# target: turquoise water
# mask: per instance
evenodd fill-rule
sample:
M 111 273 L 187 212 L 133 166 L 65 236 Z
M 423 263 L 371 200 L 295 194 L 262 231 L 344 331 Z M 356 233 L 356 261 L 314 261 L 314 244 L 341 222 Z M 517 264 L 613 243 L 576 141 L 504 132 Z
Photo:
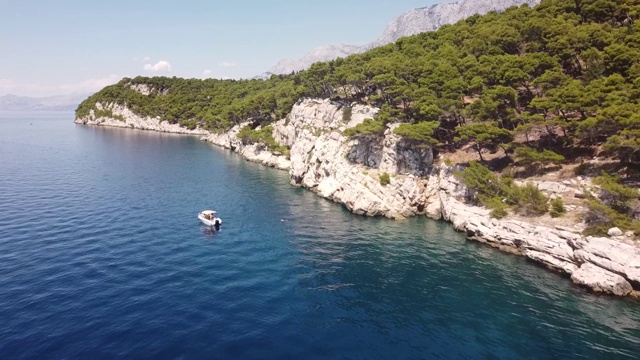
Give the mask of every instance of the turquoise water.
M 543 358 L 637 358 L 640 350 L 640 302 L 594 295 L 572 285 L 570 281 L 521 259 L 466 240 L 446 224 L 421 218 L 399 221 L 354 216 L 338 205 L 290 185 L 287 173 L 247 162 L 234 154 L 186 136 L 74 125 L 72 113 L 0 113 L 0 359 L 37 358 L 131 358 L 306 359 Z M 195 214 L 206 208 L 216 208 L 225 222 L 220 232 L 214 232 L 200 225 Z

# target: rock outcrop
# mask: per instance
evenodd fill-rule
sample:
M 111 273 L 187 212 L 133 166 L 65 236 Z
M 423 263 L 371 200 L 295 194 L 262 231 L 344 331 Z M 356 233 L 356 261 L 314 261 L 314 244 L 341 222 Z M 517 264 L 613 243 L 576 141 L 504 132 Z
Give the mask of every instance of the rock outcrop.
M 202 139 L 237 152 L 248 160 L 290 171 L 292 184 L 309 189 L 328 199 L 341 203 L 356 214 L 400 218 L 424 214 L 435 219 L 442 219 L 452 223 L 455 229 L 465 233 L 469 239 L 476 240 L 510 253 L 520 255 L 571 278 L 574 283 L 591 288 L 595 291 L 623 296 L 640 294 L 640 248 L 615 239 L 580 236 L 578 228 L 564 227 L 551 228 L 517 220 L 499 220 L 490 218 L 489 210 L 464 203 L 468 191 L 454 176 L 455 168 L 442 165 L 434 166 L 432 149 L 418 146 L 393 133 L 394 125 L 389 126 L 383 135 L 368 135 L 350 139 L 342 135 L 343 131 L 375 116 L 379 109 L 361 105 L 352 105 L 350 119 L 343 119 L 344 105 L 325 100 L 306 99 L 296 103 L 288 117 L 273 124 L 275 140 L 291 149 L 290 157 L 269 152 L 265 146 L 258 144 L 244 144 L 236 135 L 245 124 L 238 125 L 226 133 L 214 134 L 202 129 L 189 130 L 156 118 L 140 117 L 125 107 L 111 104 L 97 106 L 100 113 L 114 115 L 97 117 L 93 110 L 87 118 L 77 119 L 76 123 L 131 128 L 201 135 Z M 573 189 L 566 184 L 540 183 L 548 194 L 571 194 Z M 384 174 L 389 175 L 389 184 L 383 183 L 379 177 Z
M 453 168 L 443 167 L 433 172 L 428 199 L 427 215 L 435 219 L 441 219 L 451 222 L 456 230 L 466 233 L 469 239 L 479 241 L 508 252 L 521 255 L 550 269 L 570 276 L 574 283 L 588 287 L 598 292 L 624 296 L 640 291 L 640 248 L 610 238 L 584 237 L 578 234 L 578 229 L 560 228 L 556 229 L 535 225 L 521 221 L 490 219 L 488 209 L 468 205 L 461 201 L 466 191 L 453 175 Z
M 307 99 L 297 104 L 287 119 L 279 122 L 274 126 L 275 139 L 283 144 L 291 147 L 291 165 L 290 172 L 293 184 L 302 186 L 316 192 L 321 196 L 343 204 L 356 214 L 397 218 L 412 216 L 423 213 L 424 191 L 427 180 L 418 176 L 425 174 L 432 165 L 433 158 L 431 149 L 412 148 L 389 128 L 383 136 L 368 135 L 351 140 L 342 135 L 342 131 L 375 116 L 379 109 L 360 105 L 353 105 L 351 119 L 345 122 L 343 118 L 343 107 L 326 100 Z M 389 184 L 382 185 L 379 176 L 386 173 L 391 175 Z
M 99 115 L 92 109 L 87 117 L 75 119 L 75 123 L 79 124 L 94 125 L 137 129 L 144 130 L 149 130 L 172 133 L 195 135 L 205 135 L 210 133 L 203 129 L 198 129 L 190 130 L 177 124 L 173 124 L 167 121 L 157 118 L 140 116 L 124 106 L 115 104 L 105 104 L 97 103 L 96 108 L 110 115 Z
M 244 123 L 235 126 L 230 130 L 224 133 L 214 134 L 210 133 L 202 138 L 204 140 L 213 144 L 238 152 L 241 156 L 247 160 L 283 170 L 289 170 L 291 162 L 286 156 L 274 154 L 267 150 L 266 146 L 259 144 L 252 144 L 246 145 L 236 136 L 242 127 L 248 125 L 248 123 Z

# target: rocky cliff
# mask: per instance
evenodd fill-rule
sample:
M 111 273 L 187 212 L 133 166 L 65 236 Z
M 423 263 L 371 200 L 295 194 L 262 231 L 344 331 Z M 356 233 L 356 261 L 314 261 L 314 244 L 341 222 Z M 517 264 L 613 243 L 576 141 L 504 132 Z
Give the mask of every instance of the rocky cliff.
M 343 121 L 344 107 L 328 100 L 306 99 L 297 103 L 288 117 L 274 123 L 274 139 L 292 149 L 290 158 L 268 152 L 264 146 L 258 144 L 244 145 L 236 135 L 244 123 L 223 134 L 212 134 L 202 129 L 188 130 L 155 118 L 141 118 L 125 107 L 102 103 L 97 109 L 114 115 L 99 117 L 92 111 L 87 118 L 77 119 L 75 123 L 108 126 L 113 126 L 201 135 L 203 140 L 236 151 L 246 159 L 290 171 L 292 184 L 310 189 L 321 196 L 343 204 L 356 214 L 400 218 L 424 214 L 432 218 L 450 221 L 456 229 L 465 233 L 470 239 L 482 242 L 508 252 L 524 256 L 553 270 L 571 277 L 574 283 L 591 288 L 595 291 L 618 295 L 640 297 L 640 248 L 622 238 L 597 238 L 580 236 L 578 228 L 538 226 L 525 221 L 490 219 L 488 210 L 464 203 L 466 189 L 455 178 L 453 168 L 443 165 L 434 166 L 432 149 L 420 147 L 394 134 L 392 124 L 382 136 L 369 136 L 352 139 L 343 136 L 342 131 L 374 116 L 379 109 L 353 104 L 351 120 Z M 389 184 L 383 185 L 379 179 L 382 174 L 389 174 Z M 563 189 L 560 183 L 556 188 Z
M 208 131 L 201 129 L 190 130 L 186 128 L 182 127 L 178 124 L 171 124 L 170 122 L 157 118 L 146 117 L 140 116 L 124 106 L 113 104 L 105 104 L 97 103 L 96 107 L 100 112 L 98 114 L 92 109 L 87 117 L 83 118 L 76 118 L 75 123 L 80 124 L 127 128 L 184 134 L 197 135 L 205 135 L 210 133 Z
M 629 243 L 625 243 L 623 238 L 612 239 L 580 236 L 577 228 L 559 226 L 552 228 L 515 220 L 497 220 L 489 217 L 489 210 L 463 203 L 466 190 L 453 175 L 453 168 L 442 167 L 432 174 L 428 190 L 426 210 L 429 217 L 436 219 L 442 219 L 452 223 L 455 229 L 465 233 L 469 239 L 485 243 L 506 252 L 521 255 L 550 269 L 571 277 L 574 283 L 588 287 L 597 292 L 640 298 L 640 248 Z

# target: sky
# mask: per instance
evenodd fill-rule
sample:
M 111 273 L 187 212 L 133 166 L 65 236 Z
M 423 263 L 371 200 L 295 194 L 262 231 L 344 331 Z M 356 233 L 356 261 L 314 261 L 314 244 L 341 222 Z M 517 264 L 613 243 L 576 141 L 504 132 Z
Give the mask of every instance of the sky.
M 146 76 L 174 76 L 190 78 L 250 78 L 266 71 L 281 58 L 297 59 L 317 46 L 331 44 L 363 45 L 376 39 L 393 18 L 413 8 L 428 6 L 443 0 L 324 0 L 320 1 L 288 0 L 167 1 L 127 0 L 96 1 L 88 0 L 0 0 L 0 95 L 42 96 L 94 92 L 125 77 Z

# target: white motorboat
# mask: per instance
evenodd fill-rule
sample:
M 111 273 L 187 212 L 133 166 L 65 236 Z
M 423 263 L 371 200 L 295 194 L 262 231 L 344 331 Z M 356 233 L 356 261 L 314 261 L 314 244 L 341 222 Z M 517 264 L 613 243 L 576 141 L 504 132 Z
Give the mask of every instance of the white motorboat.
M 216 227 L 220 227 L 222 223 L 222 219 L 217 216 L 217 212 L 212 210 L 204 210 L 198 214 L 198 219 L 204 224 L 208 226 Z

